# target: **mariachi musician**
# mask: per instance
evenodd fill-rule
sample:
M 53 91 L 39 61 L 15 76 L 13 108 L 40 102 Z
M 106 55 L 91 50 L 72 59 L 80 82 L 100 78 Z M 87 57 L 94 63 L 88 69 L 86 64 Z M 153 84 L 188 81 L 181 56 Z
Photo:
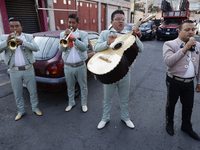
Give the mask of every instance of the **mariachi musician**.
M 36 83 L 34 69 L 32 64 L 35 62 L 33 51 L 39 51 L 39 47 L 37 45 L 34 41 L 33 36 L 30 34 L 26 34 L 22 32 L 23 26 L 21 26 L 21 20 L 18 18 L 11 17 L 13 18 L 9 18 L 9 25 L 11 33 L 12 34 L 6 35 L 2 35 L 0 39 L 0 53 L 4 51 L 5 51 L 5 64 L 8 65 L 12 87 L 14 93 L 16 104 L 18 108 L 18 113 L 16 117 L 15 116 L 15 120 L 19 120 L 25 113 L 25 104 L 23 96 L 23 82 L 25 83 L 30 94 L 30 100 L 32 108 L 32 111 L 36 113 L 37 115 L 41 116 L 42 114 L 38 107 L 38 99 L 36 87 Z
M 80 86 L 81 92 L 81 99 L 82 111 L 86 113 L 88 109 L 87 104 L 87 96 L 88 92 L 87 87 L 87 70 L 85 62 L 86 58 L 87 60 L 88 40 L 87 32 L 78 29 L 79 21 L 79 17 L 75 14 L 73 13 L 68 16 L 68 27 L 72 29 L 67 29 L 64 31 L 60 33 L 60 37 L 61 41 L 62 41 L 63 38 L 68 41 L 69 44 L 63 45 L 62 42 L 61 42 L 59 46 L 59 49 L 62 53 L 62 57 L 64 61 L 64 70 L 66 82 L 67 83 L 68 97 L 69 98 L 68 105 L 65 110 L 66 111 L 68 112 L 76 105 L 74 97 L 75 93 L 75 85 L 77 81 Z
M 103 111 L 103 115 L 102 119 L 98 125 L 97 127 L 98 129 L 102 129 L 110 119 L 110 115 L 109 112 L 111 108 L 112 104 L 112 100 L 116 87 L 118 88 L 118 92 L 120 99 L 119 101 L 121 110 L 121 117 L 122 121 L 124 121 L 128 127 L 133 128 L 134 128 L 134 124 L 132 122 L 129 117 L 128 106 L 129 97 L 130 79 L 130 71 L 128 71 L 128 72 L 124 78 L 112 84 L 104 84 L 104 92 Z M 128 31 L 124 30 L 125 21 L 125 16 L 123 11 L 121 10 L 117 10 L 112 13 L 111 17 L 111 21 L 112 27 L 110 30 L 106 30 L 102 31 L 98 40 L 94 48 L 95 52 L 103 51 L 109 48 L 110 44 L 114 42 L 118 35 L 122 34 L 126 34 L 127 32 Z M 133 30 L 133 35 L 136 36 L 136 41 L 139 47 L 139 51 L 140 53 L 143 49 L 143 45 L 142 43 L 136 35 L 139 29 L 140 28 L 136 27 Z

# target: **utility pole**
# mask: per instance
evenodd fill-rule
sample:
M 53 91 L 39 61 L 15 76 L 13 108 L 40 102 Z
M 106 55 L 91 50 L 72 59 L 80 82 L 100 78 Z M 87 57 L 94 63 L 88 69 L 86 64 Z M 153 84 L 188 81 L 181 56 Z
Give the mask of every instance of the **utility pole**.
M 135 10 L 135 4 L 136 0 L 134 0 L 134 5 L 133 18 L 133 24 L 134 22 Z
M 154 13 L 154 0 L 153 1 L 153 6 L 152 13 Z
M 146 0 L 146 4 L 145 13 L 145 17 L 147 17 L 148 11 L 148 0 Z

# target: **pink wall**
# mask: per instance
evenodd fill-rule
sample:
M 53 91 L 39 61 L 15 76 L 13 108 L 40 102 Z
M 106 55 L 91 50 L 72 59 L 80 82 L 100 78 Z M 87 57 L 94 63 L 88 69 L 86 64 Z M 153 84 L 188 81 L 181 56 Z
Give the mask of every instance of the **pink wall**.
M 2 19 L 3 24 L 4 28 L 4 30 L 5 34 L 9 34 L 10 32 L 8 18 L 5 4 L 5 0 L 0 0 L 0 8 Z
M 48 30 L 47 15 L 45 10 L 39 10 L 40 18 L 41 27 L 43 32 L 45 31 L 49 31 Z M 44 0 L 39 0 L 39 4 L 40 8 L 45 8 L 45 4 Z

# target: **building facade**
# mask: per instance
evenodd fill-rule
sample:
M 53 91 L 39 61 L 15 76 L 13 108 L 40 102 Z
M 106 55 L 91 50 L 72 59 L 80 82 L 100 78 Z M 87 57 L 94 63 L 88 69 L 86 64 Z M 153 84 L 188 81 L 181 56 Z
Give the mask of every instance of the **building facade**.
M 67 28 L 67 20 L 68 15 L 72 13 L 76 13 L 79 17 L 79 28 L 82 30 L 89 30 L 99 32 L 103 30 L 107 29 L 110 24 L 111 18 L 111 13 L 117 9 L 121 9 L 125 12 L 126 22 L 129 23 L 131 19 L 131 4 L 130 0 L 71 0 L 25 0 L 27 1 L 21 0 L 0 0 L 0 33 L 4 33 L 6 34 L 10 33 L 9 29 L 8 18 L 13 17 L 19 17 L 22 21 L 22 25 L 24 26 L 23 31 L 27 33 L 32 33 L 44 31 L 48 31 L 63 30 Z

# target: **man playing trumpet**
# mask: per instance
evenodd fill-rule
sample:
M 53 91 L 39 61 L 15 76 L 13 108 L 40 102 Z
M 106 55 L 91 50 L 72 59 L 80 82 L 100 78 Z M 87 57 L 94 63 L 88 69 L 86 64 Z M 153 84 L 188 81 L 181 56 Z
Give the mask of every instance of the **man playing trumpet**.
M 4 51 L 5 51 L 5 59 L 4 61 L 6 65 L 8 65 L 9 69 L 10 77 L 13 90 L 17 107 L 18 107 L 18 113 L 16 117 L 15 116 L 15 120 L 19 120 L 25 113 L 25 103 L 23 97 L 23 82 L 25 83 L 30 94 L 30 100 L 33 112 L 40 116 L 43 113 L 39 110 L 38 105 L 38 99 L 36 87 L 35 75 L 33 65 L 32 65 L 35 61 L 33 54 L 33 51 L 39 51 L 39 48 L 34 41 L 33 36 L 30 34 L 26 34 L 22 32 L 23 27 L 21 25 L 21 21 L 17 18 L 11 17 L 13 18 L 9 18 L 9 25 L 11 33 L 12 34 L 6 35 L 2 35 L 0 39 L 0 53 Z M 14 46 L 8 43 L 15 37 Z M 16 35 L 17 33 L 18 37 L 16 39 Z
M 87 105 L 87 71 L 85 61 L 87 59 L 88 41 L 87 33 L 78 29 L 79 17 L 75 14 L 70 14 L 68 17 L 68 28 L 70 28 L 71 29 L 67 29 L 63 32 L 61 32 L 60 36 L 60 40 L 63 40 L 66 36 L 67 38 L 68 44 L 63 46 L 62 42 L 60 43 L 59 50 L 62 51 L 62 58 L 64 62 L 64 70 L 67 86 L 68 95 L 69 103 L 65 111 L 70 111 L 75 104 L 75 99 L 74 101 L 75 93 L 75 83 L 78 82 L 80 86 L 81 94 L 81 99 L 82 111 L 85 112 L 88 110 Z

